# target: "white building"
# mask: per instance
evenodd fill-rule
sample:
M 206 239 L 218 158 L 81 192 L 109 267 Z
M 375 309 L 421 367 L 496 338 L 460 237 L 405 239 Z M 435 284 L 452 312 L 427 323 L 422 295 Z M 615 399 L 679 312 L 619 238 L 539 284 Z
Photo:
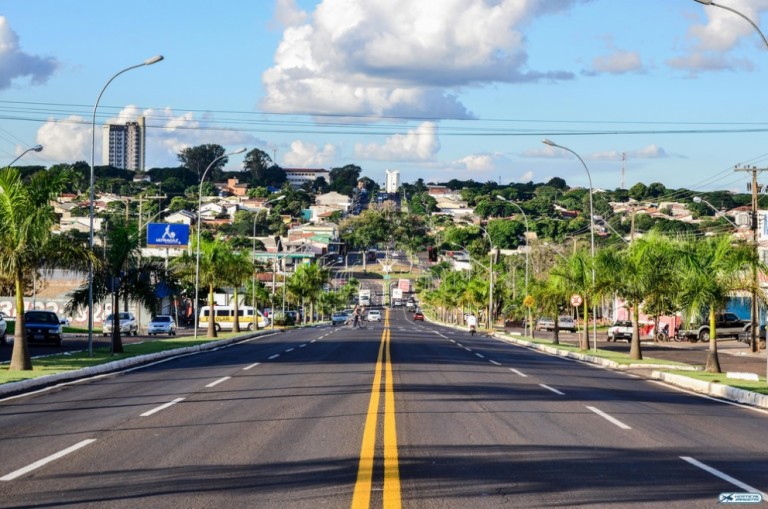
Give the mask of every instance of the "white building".
M 319 178 L 323 177 L 326 183 L 330 183 L 330 171 L 323 169 L 310 169 L 292 168 L 288 169 L 284 168 L 287 182 L 295 189 L 301 188 L 307 182 L 312 183 Z
M 145 157 L 145 121 L 143 116 L 136 122 L 129 122 L 124 125 L 107 124 L 103 126 L 103 135 L 102 164 L 113 166 L 117 168 L 135 171 L 144 171 Z
M 387 169 L 386 172 L 385 191 L 388 193 L 393 194 L 398 192 L 400 185 L 400 177 L 399 170 L 391 170 Z

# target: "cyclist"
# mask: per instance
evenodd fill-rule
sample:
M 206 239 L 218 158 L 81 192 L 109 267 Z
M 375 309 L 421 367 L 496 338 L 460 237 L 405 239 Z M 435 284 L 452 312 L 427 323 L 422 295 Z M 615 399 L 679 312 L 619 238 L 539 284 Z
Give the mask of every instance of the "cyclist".
M 470 315 L 468 316 L 466 321 L 469 329 L 469 333 L 474 334 L 476 329 L 477 323 L 477 319 L 474 314 L 475 313 L 470 313 Z

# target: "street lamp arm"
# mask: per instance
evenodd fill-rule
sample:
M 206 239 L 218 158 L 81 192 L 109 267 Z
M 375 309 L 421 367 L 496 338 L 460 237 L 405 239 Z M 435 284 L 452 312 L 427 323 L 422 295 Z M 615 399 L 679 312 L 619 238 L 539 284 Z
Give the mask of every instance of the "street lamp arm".
M 39 152 L 43 150 L 43 146 L 39 144 L 25 150 L 5 167 L 9 167 L 11 166 L 17 161 L 30 151 Z
M 716 3 L 711 0 L 694 0 L 697 2 L 706 5 L 710 5 L 724 9 L 729 11 L 739 16 L 751 24 L 761 37 L 767 49 L 768 47 L 768 41 L 763 33 L 757 25 L 748 17 L 744 14 L 730 7 Z

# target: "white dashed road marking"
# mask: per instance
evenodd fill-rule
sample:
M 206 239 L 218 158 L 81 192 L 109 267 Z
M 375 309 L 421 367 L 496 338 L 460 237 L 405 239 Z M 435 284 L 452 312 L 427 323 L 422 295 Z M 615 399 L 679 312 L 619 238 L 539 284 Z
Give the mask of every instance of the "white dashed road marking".
M 49 463 L 65 456 L 71 453 L 96 441 L 95 439 L 88 439 L 82 441 L 52 455 L 37 461 L 21 469 L 17 470 L 2 477 L 0 477 L 0 481 L 10 481 L 39 468 Z
M 141 414 L 139 414 L 143 417 L 150 416 L 167 408 L 176 404 L 184 400 L 186 398 L 177 398 L 172 401 L 159 406 L 151 410 Z
M 596 408 L 591 406 L 587 406 L 586 408 L 607 420 L 622 429 L 628 430 L 632 428 L 615 418 Z
M 206 388 L 210 388 L 215 386 L 228 380 L 232 377 L 228 376 L 225 376 L 213 382 L 212 382 L 205 386 Z

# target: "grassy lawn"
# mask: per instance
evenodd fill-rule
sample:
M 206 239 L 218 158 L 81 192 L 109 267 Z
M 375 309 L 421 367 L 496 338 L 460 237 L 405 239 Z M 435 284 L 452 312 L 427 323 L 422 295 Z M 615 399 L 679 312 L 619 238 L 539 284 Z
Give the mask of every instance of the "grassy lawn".
M 228 338 L 235 337 L 235 333 L 225 333 L 214 339 L 202 338 L 172 338 L 133 344 L 124 345 L 125 352 L 121 354 L 112 354 L 108 348 L 94 348 L 93 357 L 89 356 L 87 351 L 65 353 L 32 359 L 33 371 L 11 371 L 4 366 L 0 368 L 0 384 L 15 382 L 94 366 L 132 357 L 194 346 Z

